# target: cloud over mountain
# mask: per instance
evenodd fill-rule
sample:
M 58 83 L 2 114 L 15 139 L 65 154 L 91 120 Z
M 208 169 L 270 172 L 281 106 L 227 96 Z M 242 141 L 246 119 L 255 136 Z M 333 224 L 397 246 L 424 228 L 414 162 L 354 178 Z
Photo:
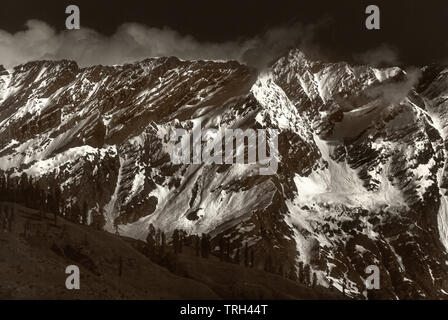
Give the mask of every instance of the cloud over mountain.
M 110 36 L 105 36 L 92 29 L 84 28 L 77 30 L 57 32 L 54 28 L 44 22 L 36 20 L 29 20 L 26 24 L 26 30 L 12 34 L 0 29 L 0 64 L 10 67 L 30 61 L 43 59 L 54 60 L 67 59 L 76 61 L 82 66 L 89 66 L 98 64 L 109 65 L 120 64 L 131 62 L 149 57 L 174 56 L 184 59 L 227 60 L 236 60 L 258 68 L 264 67 L 268 63 L 289 48 L 298 44 L 308 42 L 311 34 L 310 29 L 298 24 L 271 29 L 262 34 L 249 39 L 242 39 L 221 43 L 201 42 L 189 35 L 183 35 L 176 31 L 168 28 L 161 29 L 148 27 L 137 23 L 129 23 L 119 26 L 114 34 Z

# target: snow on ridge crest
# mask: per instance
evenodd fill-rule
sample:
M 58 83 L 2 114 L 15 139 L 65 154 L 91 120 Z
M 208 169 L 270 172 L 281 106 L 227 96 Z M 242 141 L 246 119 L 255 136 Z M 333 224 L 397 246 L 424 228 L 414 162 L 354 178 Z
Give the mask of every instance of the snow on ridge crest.
M 288 85 L 293 82 L 303 89 L 310 100 L 315 101 L 321 101 L 326 103 L 334 99 L 337 95 L 349 92 L 360 92 L 373 85 L 385 82 L 404 73 L 399 67 L 379 68 L 363 65 L 352 65 L 344 61 L 336 62 L 326 62 L 310 59 L 301 51 L 297 49 L 293 49 L 285 56 L 281 58 L 273 65 L 272 70 L 276 77 L 282 75 L 286 77 Z
M 284 91 L 275 83 L 274 78 L 271 72 L 263 72 L 258 78 L 258 79 L 251 89 L 252 94 L 262 107 L 262 111 L 256 116 L 256 121 L 264 126 L 267 120 L 281 130 L 292 130 L 300 134 L 303 138 L 312 139 L 312 137 L 309 126 L 300 115 L 294 105 L 289 99 Z

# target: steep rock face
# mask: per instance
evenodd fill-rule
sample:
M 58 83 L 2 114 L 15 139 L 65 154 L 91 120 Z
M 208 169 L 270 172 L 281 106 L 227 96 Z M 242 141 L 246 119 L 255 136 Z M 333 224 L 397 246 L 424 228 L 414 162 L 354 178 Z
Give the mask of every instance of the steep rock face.
M 434 120 L 428 112 L 426 99 L 418 94 L 412 87 L 417 84 L 412 73 L 395 68 L 383 70 L 378 70 L 362 66 L 354 67 L 344 63 L 330 64 L 310 62 L 299 52 L 292 51 L 288 56 L 279 60 L 273 68 L 276 80 L 296 105 L 305 114 L 315 130 L 323 159 L 329 165 L 324 169 L 315 171 L 307 177 L 297 176 L 295 180 L 298 190 L 290 205 L 291 221 L 306 227 L 306 235 L 297 235 L 301 244 L 315 238 L 325 253 L 316 264 L 334 266 L 327 271 L 331 279 L 333 273 L 337 278 L 346 277 L 356 293 L 363 283 L 356 275 L 365 276 L 364 269 L 371 264 L 378 265 L 382 272 L 382 290 L 378 292 L 370 291 L 369 296 L 410 298 L 430 296 L 441 296 L 445 293 L 440 288 L 446 288 L 446 243 L 443 223 L 439 217 L 445 201 L 439 187 L 445 157 L 443 136 L 434 124 Z
M 10 177 L 19 177 L 24 171 L 41 185 L 60 184 L 65 208 L 86 203 L 91 217 L 102 214 L 106 221 L 105 229 L 144 240 L 150 223 L 169 233 L 177 227 L 191 233 L 209 232 L 216 240 L 222 236 L 231 239 L 235 249 L 247 242 L 256 252 L 256 264 L 262 269 L 267 258 L 273 261 L 276 272 L 296 273 L 300 263 L 309 264 L 322 284 L 331 284 L 341 290 L 344 284 L 349 295 L 389 298 L 443 297 L 448 290 L 447 247 L 448 210 L 444 189 L 446 185 L 445 96 L 448 85 L 444 69 L 432 66 L 419 71 L 405 71 L 398 68 L 379 69 L 342 63 L 330 64 L 307 59 L 300 51 L 294 50 L 260 74 L 236 62 L 184 61 L 174 58 L 149 59 L 124 66 L 80 68 L 73 62 L 32 62 L 8 71 L 0 68 L 0 169 Z M 170 157 L 169 135 L 177 128 L 189 129 L 199 125 L 217 132 L 230 128 L 279 130 L 279 166 L 275 175 L 258 175 L 261 164 L 239 165 L 172 164 Z M 381 290 L 364 293 L 365 267 L 376 264 L 381 270 Z

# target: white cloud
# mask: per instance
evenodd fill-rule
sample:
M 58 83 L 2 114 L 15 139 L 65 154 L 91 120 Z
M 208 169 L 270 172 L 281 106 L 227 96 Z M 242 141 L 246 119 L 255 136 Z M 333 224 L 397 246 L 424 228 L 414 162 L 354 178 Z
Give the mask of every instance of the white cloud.
M 366 93 L 371 97 L 376 98 L 381 97 L 385 103 L 390 104 L 397 104 L 401 102 L 414 88 L 418 83 L 422 75 L 421 70 L 416 68 L 412 68 L 405 71 L 405 77 L 402 78 L 401 81 L 395 81 L 386 83 L 374 88 Z
M 104 36 L 92 29 L 84 28 L 59 32 L 44 22 L 30 19 L 26 24 L 26 30 L 13 34 L 0 30 L 0 63 L 9 68 L 26 62 L 45 59 L 50 60 L 68 59 L 77 61 L 80 66 L 88 66 L 100 64 L 109 65 L 126 63 L 150 57 L 175 56 L 184 59 L 226 60 L 236 60 L 257 67 L 263 67 L 271 60 L 288 48 L 295 45 L 305 38 L 310 39 L 306 35 L 305 28 L 298 24 L 288 27 L 281 27 L 272 29 L 261 35 L 250 39 L 220 43 L 210 43 L 200 42 L 191 36 L 185 36 L 173 30 L 167 28 L 161 29 L 148 27 L 140 24 L 130 23 L 121 25 L 114 34 L 108 37 Z
M 384 44 L 380 46 L 367 51 L 361 54 L 354 55 L 355 60 L 361 63 L 377 67 L 380 66 L 396 66 L 400 64 L 399 56 L 397 50 L 389 45 Z

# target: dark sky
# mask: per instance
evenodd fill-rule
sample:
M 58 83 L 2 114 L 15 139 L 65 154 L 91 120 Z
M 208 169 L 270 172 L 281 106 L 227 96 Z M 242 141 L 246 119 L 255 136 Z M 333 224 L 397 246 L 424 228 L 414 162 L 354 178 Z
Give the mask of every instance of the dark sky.
M 415 1 L 409 0 L 368 1 L 360 0 L 334 0 L 330 1 L 314 0 L 275 0 L 271 1 L 259 0 L 228 0 L 224 1 L 208 0 L 162 0 L 158 1 L 128 0 L 124 1 L 102 0 L 41 0 L 37 1 L 25 0 L 1 0 L 0 28 L 9 32 L 16 32 L 24 29 L 24 23 L 30 19 L 38 19 L 46 22 L 60 30 L 64 28 L 65 20 L 65 7 L 69 4 L 78 4 L 81 10 L 81 25 L 94 29 L 105 35 L 111 35 L 120 24 L 127 22 L 137 22 L 152 27 L 167 27 L 192 36 L 201 41 L 218 42 L 250 37 L 263 32 L 275 26 L 289 24 L 299 21 L 305 24 L 314 24 L 324 21 L 319 28 L 314 40 L 327 55 L 335 59 L 351 60 L 354 54 L 386 44 L 397 49 L 402 63 L 418 65 L 448 60 L 448 0 L 438 0 Z M 370 4 L 377 4 L 381 10 L 381 31 L 368 31 L 365 27 L 365 8 Z

